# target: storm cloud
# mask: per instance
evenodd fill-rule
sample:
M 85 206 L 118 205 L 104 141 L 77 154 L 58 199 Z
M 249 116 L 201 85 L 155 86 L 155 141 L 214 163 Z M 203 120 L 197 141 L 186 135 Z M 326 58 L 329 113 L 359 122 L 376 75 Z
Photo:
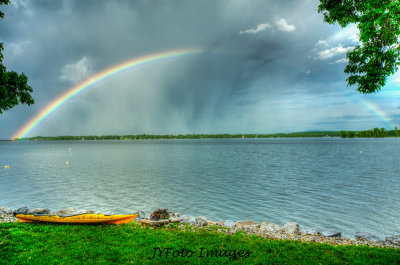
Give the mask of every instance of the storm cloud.
M 0 116 L 0 139 L 8 139 L 45 106 L 74 85 L 98 72 L 133 58 L 165 51 L 187 48 L 202 49 L 202 53 L 145 65 L 115 76 L 90 88 L 68 101 L 33 130 L 29 136 L 40 135 L 134 134 L 141 133 L 167 134 L 172 133 L 260 133 L 316 130 L 366 129 L 386 126 L 378 117 L 374 117 L 359 101 L 372 101 L 388 116 L 399 117 L 400 112 L 395 103 L 399 98 L 397 78 L 389 80 L 387 89 L 377 95 L 362 96 L 346 85 L 343 70 L 346 64 L 345 53 L 357 46 L 357 27 L 342 28 L 322 22 L 322 15 L 317 13 L 318 1 L 242 1 L 238 0 L 180 1 L 176 0 L 160 1 L 54 1 L 48 0 L 34 1 L 14 0 L 10 5 L 0 7 L 6 16 L 0 23 L 0 41 L 4 43 L 4 62 L 8 69 L 26 73 L 34 90 L 35 105 L 19 106 Z

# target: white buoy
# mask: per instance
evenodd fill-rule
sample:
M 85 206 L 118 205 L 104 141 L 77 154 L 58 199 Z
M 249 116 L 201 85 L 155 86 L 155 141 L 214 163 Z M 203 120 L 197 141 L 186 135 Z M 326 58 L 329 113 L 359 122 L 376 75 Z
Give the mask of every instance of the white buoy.
M 364 153 L 362 152 L 364 151 L 360 151 L 360 154 Z
M 65 164 L 68 165 L 71 163 L 68 161 L 66 161 Z

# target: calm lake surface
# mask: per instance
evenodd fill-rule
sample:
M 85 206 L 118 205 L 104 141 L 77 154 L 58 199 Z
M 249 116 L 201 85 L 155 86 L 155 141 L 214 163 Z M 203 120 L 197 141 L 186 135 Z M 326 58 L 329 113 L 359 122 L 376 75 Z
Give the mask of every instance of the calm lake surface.
M 211 220 L 241 220 L 268 221 L 282 225 L 290 221 L 297 221 L 301 227 L 316 228 L 320 231 L 336 229 L 353 236 L 357 231 L 369 231 L 381 236 L 400 234 L 400 138 L 366 139 L 315 138 L 281 138 L 276 139 L 229 139 L 183 140 L 89 141 L 0 142 L 0 205 L 14 209 L 25 205 L 31 208 L 44 207 L 56 210 L 72 206 L 83 209 L 110 210 L 116 213 L 128 213 L 134 210 L 143 210 L 148 214 L 159 208 L 165 208 L 183 214 L 206 217 Z M 3 165 L 10 165 L 6 170 Z

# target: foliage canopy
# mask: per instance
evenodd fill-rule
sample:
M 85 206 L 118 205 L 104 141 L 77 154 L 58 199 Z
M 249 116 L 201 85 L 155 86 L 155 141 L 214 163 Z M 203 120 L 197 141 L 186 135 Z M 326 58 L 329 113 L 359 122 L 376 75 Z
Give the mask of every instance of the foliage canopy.
M 2 53 L 4 44 L 0 43 L 0 114 L 4 113 L 2 112 L 12 108 L 20 103 L 30 105 L 34 103 L 34 101 L 30 94 L 34 90 L 27 84 L 28 80 L 24 73 L 20 74 L 13 71 L 7 71 L 7 68 L 3 64 L 3 58 L 4 58 Z M 5 4 L 9 4 L 10 0 L 0 0 L 0 5 Z M 4 13 L 0 12 L 0 18 L 4 18 Z
M 344 72 L 350 75 L 346 80 L 350 86 L 357 85 L 357 90 L 361 93 L 367 94 L 379 91 L 386 84 L 386 78 L 397 71 L 400 64 L 400 4 L 399 0 L 320 0 L 320 4 L 318 8 L 318 12 L 323 13 L 324 21 L 333 24 L 336 22 L 343 28 L 352 23 L 356 23 L 360 32 L 359 39 L 362 45 L 357 45 L 354 50 L 347 53 L 347 57 L 349 62 L 344 71 Z

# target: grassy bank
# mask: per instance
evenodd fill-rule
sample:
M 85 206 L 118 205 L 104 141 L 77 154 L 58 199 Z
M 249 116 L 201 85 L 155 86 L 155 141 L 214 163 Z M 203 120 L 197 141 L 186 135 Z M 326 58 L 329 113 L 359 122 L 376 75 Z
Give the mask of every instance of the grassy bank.
M 400 250 L 388 248 L 374 248 L 362 246 L 334 246 L 325 244 L 303 243 L 296 241 L 270 240 L 242 234 L 226 235 L 222 233 L 178 231 L 164 228 L 155 230 L 141 227 L 135 223 L 124 225 L 100 225 L 96 226 L 80 225 L 61 225 L 22 223 L 1 223 L 0 228 L 0 264 L 161 264 L 165 263 L 172 264 L 297 264 L 400 264 Z

